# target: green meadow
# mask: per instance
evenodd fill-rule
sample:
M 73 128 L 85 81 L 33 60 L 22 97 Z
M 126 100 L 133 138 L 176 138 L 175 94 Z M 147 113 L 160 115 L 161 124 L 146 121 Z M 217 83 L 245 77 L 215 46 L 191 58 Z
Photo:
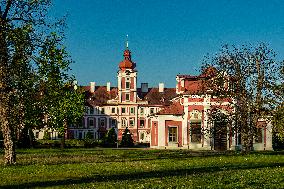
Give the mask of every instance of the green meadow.
M 284 188 L 284 152 L 254 152 L 248 155 L 242 155 L 236 152 L 217 153 L 215 152 L 199 152 L 184 150 L 164 150 L 142 149 L 102 149 L 98 148 L 90 149 L 78 149 L 59 150 L 61 149 L 37 149 L 17 150 L 17 165 L 11 166 L 4 166 L 3 157 L 0 161 L 0 188 Z

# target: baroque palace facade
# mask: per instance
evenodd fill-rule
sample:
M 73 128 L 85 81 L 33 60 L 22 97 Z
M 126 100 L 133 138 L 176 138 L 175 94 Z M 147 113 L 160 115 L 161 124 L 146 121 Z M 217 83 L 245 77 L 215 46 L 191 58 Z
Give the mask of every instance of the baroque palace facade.
M 140 88 L 137 87 L 137 74 L 136 65 L 132 60 L 130 51 L 127 47 L 123 54 L 124 60 L 119 63 L 119 69 L 117 73 L 117 87 L 111 87 L 109 82 L 104 86 L 96 86 L 96 82 L 90 82 L 90 86 L 84 86 L 86 98 L 85 112 L 81 126 L 69 126 L 67 134 L 67 138 L 72 138 L 83 139 L 89 131 L 94 139 L 101 139 L 110 128 L 115 128 L 118 133 L 118 138 L 120 141 L 126 126 L 130 131 L 135 142 L 150 143 L 150 147 L 155 148 L 178 148 L 208 150 L 229 150 L 240 149 L 242 143 L 240 134 L 226 126 L 210 123 L 208 112 L 213 108 L 218 108 L 225 115 L 229 113 L 232 100 L 222 101 L 205 92 L 202 86 L 202 81 L 214 72 L 214 68 L 208 68 L 198 76 L 182 75 L 176 75 L 176 88 L 165 88 L 164 83 L 159 83 L 158 87 L 154 88 L 149 88 L 147 83 L 141 83 Z M 259 120 L 259 127 L 253 145 L 255 150 L 272 150 L 272 132 L 271 123 L 264 120 Z M 213 135 L 206 134 L 202 131 L 208 131 L 221 126 L 226 127 Z

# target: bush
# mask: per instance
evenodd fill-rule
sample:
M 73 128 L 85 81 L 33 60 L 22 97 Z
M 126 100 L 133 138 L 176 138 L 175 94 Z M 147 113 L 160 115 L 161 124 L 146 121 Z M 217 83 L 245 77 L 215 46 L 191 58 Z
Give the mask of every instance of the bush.
M 43 139 L 41 140 L 37 140 L 37 144 L 36 147 L 41 148 L 59 148 L 61 143 L 61 141 L 59 140 L 47 140 Z
M 85 145 L 85 141 L 84 140 L 74 139 L 68 139 L 66 140 L 65 141 L 65 146 L 68 147 L 84 147 Z
M 97 141 L 89 139 L 82 140 L 76 139 L 66 139 L 65 142 L 65 147 L 68 148 L 84 148 L 82 147 L 89 148 L 99 146 L 100 146 L 102 142 L 101 141 Z M 61 142 L 61 140 L 47 140 L 41 139 L 43 140 L 37 140 L 36 148 L 60 148 Z

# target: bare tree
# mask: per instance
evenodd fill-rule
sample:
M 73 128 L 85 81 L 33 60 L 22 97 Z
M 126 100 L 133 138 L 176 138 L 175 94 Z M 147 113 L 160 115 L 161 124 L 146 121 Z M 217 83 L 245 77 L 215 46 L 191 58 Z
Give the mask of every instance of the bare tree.
M 242 149 L 244 152 L 248 152 L 252 150 L 253 138 L 256 133 L 258 120 L 264 117 L 269 118 L 269 112 L 275 105 L 275 97 L 273 93 L 273 86 L 278 79 L 278 75 L 277 74 L 283 62 L 276 61 L 276 54 L 264 44 L 261 44 L 255 47 L 246 45 L 239 48 L 232 46 L 225 45 L 220 52 L 215 57 L 207 59 L 204 64 L 204 67 L 213 66 L 218 70 L 218 75 L 213 79 L 207 80 L 206 84 L 211 90 L 211 94 L 218 97 L 222 101 L 225 99 L 231 98 L 232 100 L 229 106 L 234 108 L 229 111 L 230 115 L 228 116 L 233 130 L 241 135 Z M 215 116 L 211 116 L 212 120 Z

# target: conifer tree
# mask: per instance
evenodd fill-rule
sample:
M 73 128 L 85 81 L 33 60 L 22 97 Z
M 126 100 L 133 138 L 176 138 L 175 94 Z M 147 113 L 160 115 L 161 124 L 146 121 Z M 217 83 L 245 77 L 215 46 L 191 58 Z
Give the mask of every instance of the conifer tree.
M 123 134 L 122 135 L 121 146 L 126 147 L 130 147 L 134 146 L 134 142 L 132 136 L 132 134 L 131 134 L 129 129 L 128 128 L 127 126 Z

